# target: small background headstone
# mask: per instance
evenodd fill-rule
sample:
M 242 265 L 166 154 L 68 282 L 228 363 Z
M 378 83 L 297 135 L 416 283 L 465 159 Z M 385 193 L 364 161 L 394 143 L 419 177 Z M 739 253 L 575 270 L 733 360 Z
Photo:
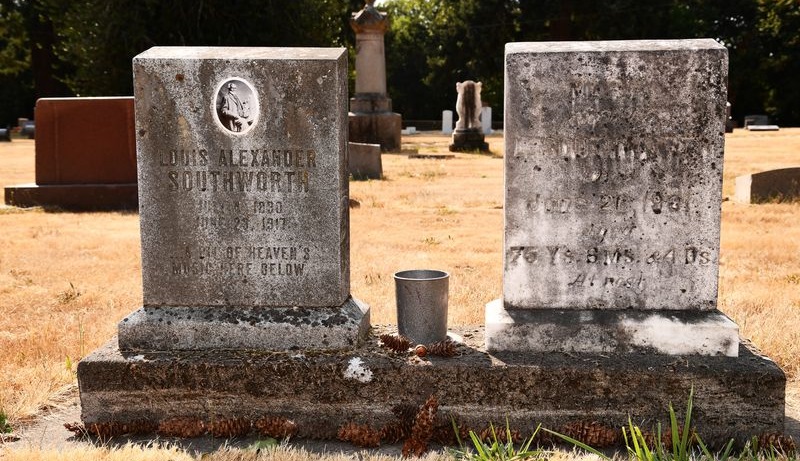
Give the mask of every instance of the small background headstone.
M 112 209 L 135 209 L 138 203 L 134 127 L 133 97 L 98 97 L 94 98 L 42 98 L 37 101 L 35 113 L 36 121 L 25 121 L 20 134 L 32 138 L 35 132 L 36 171 L 34 184 L 23 184 L 6 187 L 5 196 L 7 204 L 21 207 L 48 206 L 79 210 Z
M 442 113 L 442 134 L 449 135 L 453 134 L 453 111 L 449 110 L 444 110 Z
M 487 135 L 492 133 L 492 108 L 488 106 L 483 106 L 481 112 L 481 126 L 483 134 Z
M 381 149 L 379 144 L 356 143 L 348 142 L 349 150 L 348 164 L 350 174 L 355 179 L 382 179 L 382 173 Z
M 734 200 L 739 203 L 755 203 L 795 201 L 800 199 L 800 167 L 794 167 L 767 171 L 735 177 L 735 191 Z

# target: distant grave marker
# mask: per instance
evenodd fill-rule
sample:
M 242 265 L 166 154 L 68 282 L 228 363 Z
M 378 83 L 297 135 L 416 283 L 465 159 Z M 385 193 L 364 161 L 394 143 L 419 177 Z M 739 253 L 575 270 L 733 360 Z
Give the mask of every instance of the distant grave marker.
M 349 147 L 348 167 L 350 173 L 354 179 L 382 179 L 382 172 L 381 149 L 380 144 L 355 143 L 350 142 Z
M 40 206 L 54 206 L 66 209 L 84 210 L 107 209 L 133 209 L 137 208 L 136 156 L 134 132 L 134 110 L 132 97 L 96 97 L 90 98 L 43 98 L 38 100 L 36 106 L 36 122 L 24 121 L 20 135 L 35 138 L 36 163 L 35 184 L 23 184 L 6 187 L 5 198 L 7 204 L 21 207 Z
M 734 198 L 737 203 L 755 203 L 793 201 L 800 199 L 800 166 L 773 170 L 735 177 L 735 193 Z

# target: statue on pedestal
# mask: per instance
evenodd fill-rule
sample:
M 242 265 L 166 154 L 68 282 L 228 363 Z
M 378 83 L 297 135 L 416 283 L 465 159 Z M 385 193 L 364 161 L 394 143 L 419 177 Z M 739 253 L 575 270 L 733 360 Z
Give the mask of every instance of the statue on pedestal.
M 452 136 L 453 143 L 449 146 L 449 151 L 472 151 L 476 150 L 485 151 L 490 151 L 488 145 L 485 140 L 480 121 L 480 117 L 482 105 L 480 94 L 482 85 L 481 82 L 476 82 L 469 80 L 456 83 L 456 88 L 458 95 L 456 103 L 456 111 L 459 118 L 456 124 L 456 128 Z

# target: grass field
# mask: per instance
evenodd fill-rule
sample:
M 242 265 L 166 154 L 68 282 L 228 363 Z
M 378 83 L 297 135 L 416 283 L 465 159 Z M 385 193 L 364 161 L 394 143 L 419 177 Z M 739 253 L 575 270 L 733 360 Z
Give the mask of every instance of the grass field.
M 141 305 L 141 288 L 138 217 L 136 213 L 70 213 L 0 207 L 0 409 L 14 425 L 23 424 L 75 383 L 75 363 L 115 334 L 117 321 Z M 450 324 L 481 324 L 484 304 L 501 295 L 503 214 L 502 137 L 489 137 L 494 155 L 460 154 L 453 160 L 420 160 L 397 154 L 383 155 L 385 181 L 351 182 L 351 197 L 361 204 L 351 211 L 351 293 L 371 305 L 373 323 L 395 323 L 393 272 L 411 268 L 432 268 L 450 271 Z M 789 393 L 797 398 L 800 372 L 800 203 L 751 206 L 723 202 L 719 307 L 739 324 L 742 334 L 783 367 L 790 382 Z M 734 176 L 779 167 L 800 166 L 800 129 L 786 129 L 772 133 L 752 133 L 741 130 L 727 136 L 723 196 L 732 196 Z M 0 145 L 0 186 L 34 181 L 33 142 L 24 139 Z M 421 152 L 446 152 L 449 138 L 423 135 L 404 137 L 404 149 L 417 149 Z

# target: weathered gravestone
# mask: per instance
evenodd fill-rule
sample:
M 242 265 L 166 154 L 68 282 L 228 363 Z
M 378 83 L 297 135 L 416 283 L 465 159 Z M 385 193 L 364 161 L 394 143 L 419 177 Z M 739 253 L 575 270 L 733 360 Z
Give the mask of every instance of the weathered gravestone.
M 5 187 L 5 199 L 7 204 L 24 207 L 37 206 L 55 206 L 67 209 L 85 210 L 102 209 L 128 209 L 137 207 L 136 154 L 134 131 L 134 106 L 132 97 L 86 97 L 80 98 L 40 98 L 36 105 L 36 140 L 35 145 L 36 161 L 35 184 L 22 184 Z M 34 122 L 25 122 L 22 134 L 29 133 L 33 138 Z
M 785 379 L 781 370 L 740 342 L 737 325 L 717 309 L 721 195 L 727 70 L 727 51 L 713 40 L 519 43 L 506 45 L 505 122 L 505 228 L 503 298 L 486 305 L 486 349 L 497 356 L 528 357 L 533 361 L 560 357 L 569 362 L 594 363 L 595 385 L 568 380 L 554 399 L 560 402 L 559 412 L 576 408 L 573 387 L 583 387 L 582 393 L 605 395 L 606 406 L 586 402 L 578 408 L 586 415 L 605 413 L 612 406 L 638 418 L 652 411 L 659 398 L 682 387 L 687 397 L 691 388 L 707 399 L 698 407 L 698 425 L 711 433 L 724 428 L 718 424 L 728 418 L 732 435 L 753 422 L 752 417 L 764 419 L 746 430 L 755 431 L 782 426 Z M 754 384 L 755 392 L 730 381 L 709 379 L 702 368 L 721 364 Z M 628 376 L 616 375 L 616 389 L 604 381 L 616 373 L 614 366 L 596 360 L 605 356 L 624 364 L 635 357 L 643 362 L 626 364 Z M 650 395 L 651 403 L 640 409 L 627 406 L 626 385 Z M 672 356 L 699 368 L 664 368 L 662 359 Z M 724 401 L 744 403 L 731 410 Z M 631 375 L 647 376 L 643 382 Z
M 346 348 L 355 345 L 368 321 L 365 307 L 349 297 L 348 171 L 346 161 L 345 117 L 342 111 L 344 58 L 341 50 L 155 48 L 135 58 L 135 66 L 144 308 L 120 323 L 120 344 L 123 349 L 192 349 L 217 348 L 280 349 Z M 288 82 L 308 82 L 299 86 Z
M 755 203 L 795 201 L 800 199 L 800 167 L 790 167 L 751 174 L 736 177 L 734 200 L 739 203 Z
M 380 144 L 356 143 L 350 142 L 348 145 L 349 149 L 348 156 L 348 167 L 350 175 L 355 179 L 359 180 L 364 179 L 382 179 L 382 171 L 381 148 Z
M 105 406 L 103 392 L 91 392 L 97 384 L 91 377 L 114 368 L 105 361 L 108 351 L 122 351 L 115 365 L 126 366 L 127 354 L 172 351 L 295 351 L 353 349 L 369 329 L 368 306 L 350 297 L 349 258 L 348 171 L 346 161 L 346 52 L 342 49 L 202 48 L 156 47 L 134 58 L 134 71 L 142 249 L 143 307 L 119 323 L 119 342 L 87 358 L 79 368 L 84 421 L 107 419 L 130 395 L 117 392 L 118 404 Z M 162 415 L 183 404 L 190 412 L 193 404 L 178 400 L 163 409 L 148 403 L 132 404 L 133 413 Z M 197 364 L 207 357 L 199 353 Z
M 589 352 L 650 350 L 671 354 L 738 355 L 738 327 L 716 309 L 727 58 L 725 48 L 708 40 L 507 45 L 505 258 L 503 301 L 491 304 L 487 320 L 487 345 L 490 350 L 559 350 Z

